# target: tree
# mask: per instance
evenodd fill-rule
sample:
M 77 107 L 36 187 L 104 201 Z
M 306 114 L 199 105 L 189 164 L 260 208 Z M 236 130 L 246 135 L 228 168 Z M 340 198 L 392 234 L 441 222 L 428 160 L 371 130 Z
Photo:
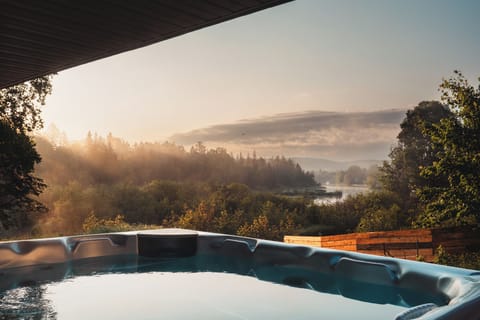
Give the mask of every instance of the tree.
M 32 138 L 23 133 L 18 133 L 6 120 L 0 119 L 0 229 L 9 229 L 13 227 L 20 227 L 28 223 L 28 213 L 42 211 L 43 207 L 39 202 L 31 198 L 31 195 L 38 196 L 45 186 L 41 180 L 33 176 L 34 165 L 40 161 L 40 155 L 36 152 Z
M 377 165 L 371 165 L 367 170 L 366 184 L 367 184 L 369 188 L 373 190 L 378 190 L 382 188 L 381 184 L 379 180 L 380 173 L 379 168 Z
M 399 195 L 404 203 L 403 209 L 405 212 L 409 211 L 411 215 L 418 211 L 418 202 L 416 190 L 423 187 L 426 183 L 425 178 L 419 174 L 422 168 L 429 166 L 437 160 L 437 156 L 433 146 L 432 137 L 426 132 L 440 123 L 444 119 L 452 118 L 453 114 L 446 106 L 437 101 L 423 101 L 412 110 L 408 110 L 405 118 L 400 125 L 401 130 L 397 137 L 398 141 L 396 146 L 392 149 L 390 155 L 390 162 L 385 162 L 380 169 L 381 173 L 380 179 L 385 189 Z
M 39 195 L 45 187 L 43 181 L 33 175 L 34 166 L 42 160 L 35 149 L 35 145 L 30 134 L 35 130 L 41 128 L 43 124 L 40 115 L 40 106 L 45 103 L 45 98 L 51 91 L 50 75 L 21 84 L 0 90 L 0 229 L 20 228 L 28 224 L 30 213 L 41 212 L 46 208 L 34 197 Z
M 455 76 L 443 82 L 440 87 L 442 94 L 442 101 L 450 108 L 454 116 L 444 118 L 437 124 L 428 128 L 424 128 L 424 133 L 429 136 L 436 159 L 429 165 L 423 167 L 420 172 L 426 182 L 417 192 L 426 209 L 419 222 L 422 226 L 456 225 L 469 224 L 480 222 L 480 181 L 478 177 L 480 170 L 480 85 L 477 89 L 471 85 L 459 71 L 455 71 Z
M 41 111 L 40 107 L 45 104 L 46 96 L 51 93 L 52 88 L 51 83 L 51 76 L 45 76 L 24 83 L 0 90 L 0 118 L 10 124 L 17 132 L 26 133 L 30 133 L 43 127 L 43 122 L 40 116 Z
M 361 219 L 355 231 L 359 232 L 384 231 L 395 230 L 399 228 L 400 207 L 394 203 L 391 207 L 387 208 L 371 209 L 366 211 L 365 215 Z
M 278 240 L 279 238 L 278 230 L 276 230 L 274 226 L 271 225 L 267 216 L 262 214 L 261 214 L 252 221 L 252 223 L 246 223 L 239 228 L 237 232 L 238 235 L 256 238 L 260 238 Z
M 360 184 L 364 184 L 366 177 L 366 170 L 361 170 L 363 169 L 356 165 L 353 165 L 348 168 L 345 172 L 343 182 L 347 185 Z

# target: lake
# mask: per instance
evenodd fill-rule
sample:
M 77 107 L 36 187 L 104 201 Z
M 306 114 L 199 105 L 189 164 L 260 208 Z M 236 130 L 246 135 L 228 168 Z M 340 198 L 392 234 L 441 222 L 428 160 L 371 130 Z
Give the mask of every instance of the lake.
M 318 205 L 325 204 L 332 204 L 337 202 L 342 201 L 349 196 L 367 192 L 370 190 L 367 186 L 353 186 L 333 185 L 324 185 L 327 192 L 332 192 L 339 191 L 343 192 L 341 197 L 321 197 L 314 199 L 314 203 Z

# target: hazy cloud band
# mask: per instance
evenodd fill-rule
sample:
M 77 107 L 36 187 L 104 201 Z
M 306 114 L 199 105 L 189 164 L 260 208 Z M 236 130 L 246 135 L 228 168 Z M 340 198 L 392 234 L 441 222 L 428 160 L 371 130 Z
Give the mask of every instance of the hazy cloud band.
M 282 154 L 289 156 L 304 156 L 321 157 L 339 160 L 362 159 L 385 159 L 400 129 L 399 124 L 405 116 L 405 110 L 394 109 L 381 111 L 346 113 L 311 111 L 301 113 L 283 114 L 255 119 L 245 120 L 230 124 L 222 124 L 173 135 L 168 140 L 185 145 L 190 145 L 200 141 L 211 147 L 225 147 L 235 152 L 250 152 L 254 150 L 259 154 L 267 156 Z

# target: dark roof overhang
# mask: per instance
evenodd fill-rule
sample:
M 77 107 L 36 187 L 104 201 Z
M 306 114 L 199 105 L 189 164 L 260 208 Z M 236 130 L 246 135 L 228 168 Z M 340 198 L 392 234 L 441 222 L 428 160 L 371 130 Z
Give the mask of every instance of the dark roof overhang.
M 130 50 L 142 47 L 212 25 L 286 2 L 292 0 L 83 0 L 79 1 L 65 0 L 0 0 L 0 89 L 42 76 Z

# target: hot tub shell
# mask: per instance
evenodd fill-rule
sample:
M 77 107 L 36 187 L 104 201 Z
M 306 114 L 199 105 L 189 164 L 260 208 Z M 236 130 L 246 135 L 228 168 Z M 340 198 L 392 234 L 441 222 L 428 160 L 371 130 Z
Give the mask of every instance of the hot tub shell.
M 0 287 L 2 291 L 40 281 L 54 281 L 63 279 L 72 272 L 72 264 L 89 258 L 128 257 L 164 257 L 171 258 L 198 255 L 203 257 L 202 269 L 222 268 L 216 271 L 253 275 L 262 280 L 303 287 L 373 303 L 419 305 L 399 315 L 396 319 L 480 319 L 480 272 L 426 263 L 334 250 L 228 235 L 180 229 L 160 229 L 145 231 L 114 233 L 4 242 L 0 243 Z M 435 304 L 418 301 L 414 293 L 419 291 L 429 294 Z M 222 261 L 221 265 L 212 265 L 208 258 L 214 256 Z

